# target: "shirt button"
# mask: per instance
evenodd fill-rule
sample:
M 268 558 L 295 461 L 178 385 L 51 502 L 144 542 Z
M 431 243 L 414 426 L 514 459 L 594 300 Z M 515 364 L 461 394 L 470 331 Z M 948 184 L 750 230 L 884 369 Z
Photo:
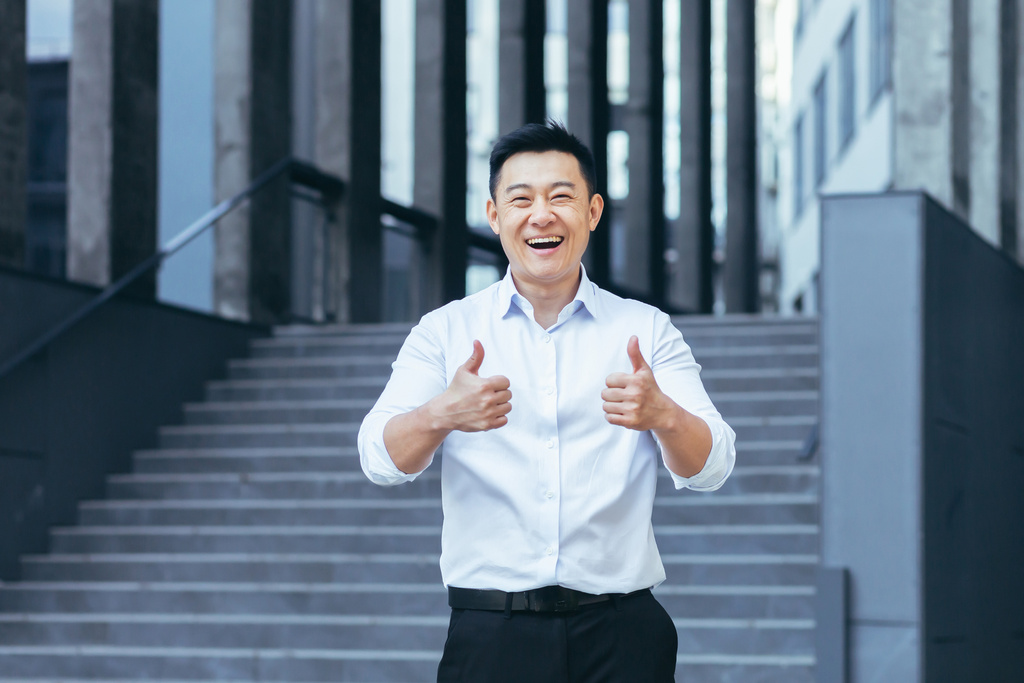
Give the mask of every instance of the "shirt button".
M 553 387 L 550 387 L 546 389 L 546 394 L 549 395 L 549 396 L 554 394 L 555 390 Z
M 552 499 L 553 498 L 555 494 L 551 491 L 547 491 L 544 496 L 548 499 Z
M 546 441 L 546 447 L 551 450 L 554 446 L 554 440 L 550 439 Z
M 545 554 L 549 556 L 554 554 L 554 549 L 550 546 L 545 549 Z
M 549 334 L 545 334 L 543 337 L 543 341 L 548 344 L 551 340 L 551 336 Z

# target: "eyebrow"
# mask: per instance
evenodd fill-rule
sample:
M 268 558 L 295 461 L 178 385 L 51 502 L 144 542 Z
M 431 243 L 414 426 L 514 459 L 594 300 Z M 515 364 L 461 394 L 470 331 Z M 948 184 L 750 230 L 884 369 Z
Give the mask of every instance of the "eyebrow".
M 504 191 L 506 195 L 514 193 L 523 190 L 529 190 L 534 187 L 528 183 L 517 183 L 507 187 Z M 575 184 L 567 180 L 560 180 L 553 182 L 550 186 L 551 188 L 560 187 L 565 187 L 570 189 L 574 189 L 576 188 Z

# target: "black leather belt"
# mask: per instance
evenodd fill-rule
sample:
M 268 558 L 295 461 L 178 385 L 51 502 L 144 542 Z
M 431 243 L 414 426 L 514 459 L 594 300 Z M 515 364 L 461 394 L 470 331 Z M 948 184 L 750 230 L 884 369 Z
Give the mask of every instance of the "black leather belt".
M 485 590 L 448 587 L 449 606 L 456 609 L 499 611 L 556 612 L 571 612 L 583 606 L 605 602 L 623 597 L 623 594 L 591 594 L 559 586 L 549 586 L 526 591 L 510 593 L 498 590 Z

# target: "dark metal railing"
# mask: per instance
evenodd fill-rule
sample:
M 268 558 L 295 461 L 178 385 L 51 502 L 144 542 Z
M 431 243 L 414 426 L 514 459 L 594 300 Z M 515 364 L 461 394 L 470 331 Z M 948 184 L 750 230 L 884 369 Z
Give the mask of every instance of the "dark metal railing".
M 224 216 L 279 177 L 287 174 L 291 182 L 304 186 L 317 192 L 325 206 L 336 202 L 344 193 L 344 183 L 341 179 L 324 172 L 312 165 L 292 158 L 285 158 L 276 163 L 261 174 L 239 193 L 221 202 L 183 230 L 152 255 L 143 260 L 128 272 L 102 290 L 98 295 L 2 364 L 0 368 L 0 378 L 7 375 L 20 365 L 40 352 L 142 276 L 162 263 L 212 226 Z

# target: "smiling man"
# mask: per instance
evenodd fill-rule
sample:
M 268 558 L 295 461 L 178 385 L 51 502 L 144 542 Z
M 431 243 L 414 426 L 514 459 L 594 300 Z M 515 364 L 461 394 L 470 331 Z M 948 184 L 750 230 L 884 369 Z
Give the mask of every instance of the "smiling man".
M 603 212 L 591 152 L 559 124 L 527 124 L 499 140 L 492 151 L 487 216 L 511 264 L 504 279 L 487 289 L 425 315 L 403 345 L 386 388 L 360 428 L 359 447 L 362 469 L 373 482 L 388 486 L 417 478 L 444 443 L 441 467 L 443 514 L 441 570 L 452 611 L 438 682 L 657 683 L 674 680 L 677 641 L 674 623 L 650 593 L 666 576 L 653 535 L 652 510 L 660 460 L 677 489 L 717 490 L 735 464 L 734 434 L 707 397 L 692 352 L 666 314 L 650 306 L 610 294 L 590 282 L 580 261 Z

